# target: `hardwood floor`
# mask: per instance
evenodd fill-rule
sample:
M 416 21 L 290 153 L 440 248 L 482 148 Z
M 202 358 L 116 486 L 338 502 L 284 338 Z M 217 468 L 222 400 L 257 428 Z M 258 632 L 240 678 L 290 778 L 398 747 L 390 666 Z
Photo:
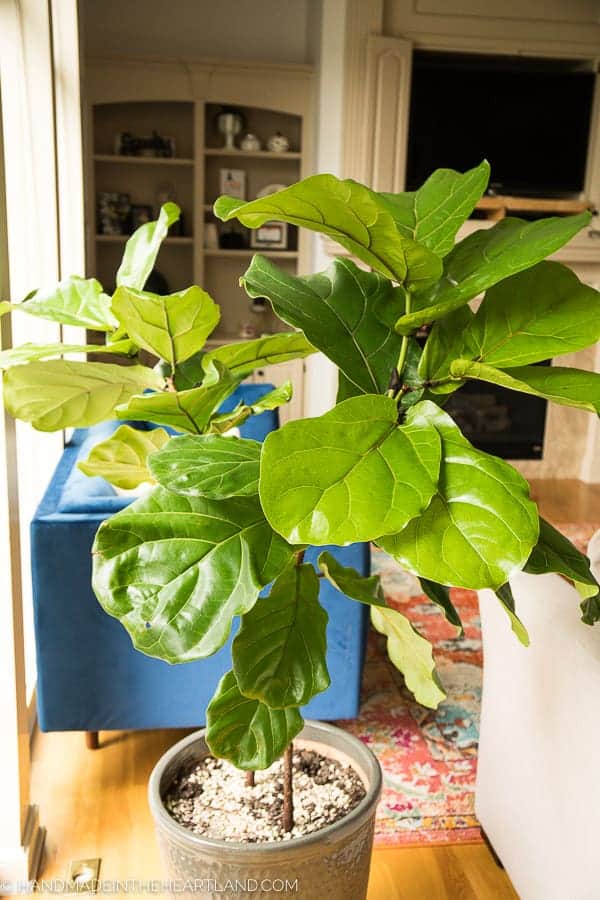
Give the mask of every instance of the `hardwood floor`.
M 165 730 L 149 732 L 109 732 L 100 735 L 100 750 L 87 750 L 83 733 L 36 734 L 33 747 L 32 800 L 40 806 L 42 823 L 48 832 L 42 878 L 65 878 L 71 859 L 101 857 L 100 879 L 161 879 L 162 874 L 146 799 L 146 785 L 151 768 L 165 750 L 185 733 Z M 497 866 L 485 845 L 375 851 L 368 900 L 513 900 L 517 897 L 505 873 Z

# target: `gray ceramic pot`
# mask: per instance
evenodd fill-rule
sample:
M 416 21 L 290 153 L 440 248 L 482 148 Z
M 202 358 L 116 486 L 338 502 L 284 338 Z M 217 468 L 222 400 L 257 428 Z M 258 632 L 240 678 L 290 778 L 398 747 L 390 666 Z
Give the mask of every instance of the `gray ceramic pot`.
M 368 748 L 357 739 L 338 728 L 324 723 L 308 722 L 293 744 L 298 748 L 315 749 L 354 768 L 363 780 L 367 793 L 355 809 L 341 821 L 309 835 L 287 841 L 253 845 L 207 839 L 191 832 L 174 821 L 164 808 L 162 797 L 179 769 L 208 754 L 203 729 L 180 741 L 161 758 L 153 770 L 149 784 L 149 802 L 155 823 L 157 838 L 172 893 L 180 897 L 188 895 L 196 900 L 240 900 L 244 898 L 301 898 L 305 900 L 364 900 L 366 896 L 373 839 L 375 811 L 381 788 L 381 771 L 377 760 Z

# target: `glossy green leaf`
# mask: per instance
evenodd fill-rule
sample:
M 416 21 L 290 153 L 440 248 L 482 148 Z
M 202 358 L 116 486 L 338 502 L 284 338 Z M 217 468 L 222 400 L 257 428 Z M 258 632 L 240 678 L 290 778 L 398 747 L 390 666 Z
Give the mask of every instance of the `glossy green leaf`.
M 221 318 L 219 308 L 208 294 L 196 285 L 185 290 L 165 296 L 158 295 L 126 287 L 118 287 L 113 297 L 112 309 L 127 332 L 139 345 L 172 365 L 183 362 L 198 352 Z
M 461 386 L 461 382 L 453 381 L 448 381 L 450 373 L 450 365 L 456 359 L 464 355 L 465 341 L 465 335 L 469 333 L 474 314 L 468 306 L 464 306 L 448 314 L 435 322 L 426 342 L 418 367 L 418 374 L 421 379 L 428 384 L 428 390 L 435 394 L 444 394 L 453 392 Z M 437 384 L 437 380 L 441 380 L 443 384 Z
M 422 589 L 426 596 L 442 610 L 447 621 L 459 629 L 462 635 L 463 629 L 460 617 L 455 607 L 450 598 L 449 589 L 445 586 L 430 580 L 423 577 L 419 579 Z
M 185 496 L 218 499 L 233 496 L 249 495 L 258 493 L 258 483 L 261 445 L 257 441 L 217 435 L 185 436 L 173 438 L 166 447 L 149 459 L 149 468 L 155 480 L 171 491 Z
M 433 286 L 414 296 L 415 311 L 401 317 L 396 324 L 396 330 L 403 334 L 410 334 L 425 323 L 432 322 L 462 306 L 480 293 L 511 275 L 515 274 L 541 261 L 564 245 L 590 221 L 590 213 L 584 212 L 574 216 L 562 217 L 551 217 L 531 222 L 525 222 L 519 219 L 507 217 L 490 228 L 479 230 L 457 244 L 445 260 L 443 277 Z
M 600 374 L 572 368 L 553 366 L 524 366 L 501 370 L 489 365 L 463 360 L 455 360 L 450 367 L 452 376 L 461 379 L 476 379 L 500 385 L 509 389 L 541 397 L 556 403 L 583 409 L 600 414 Z
M 591 571 L 589 558 L 582 553 L 560 532 L 549 523 L 540 517 L 540 532 L 538 541 L 533 550 L 524 569 L 527 573 L 537 574 L 556 573 L 565 577 L 573 582 L 584 599 L 596 596 L 600 591 L 600 586 Z
M 339 591 L 348 597 L 369 605 L 386 606 L 385 599 L 381 585 L 379 576 L 362 576 L 354 568 L 344 566 L 335 559 L 332 554 L 324 550 L 319 556 L 318 561 L 319 567 L 329 582 Z
M 27 343 L 0 352 L 0 369 L 6 369 L 12 366 L 25 364 L 35 361 L 57 357 L 67 354 L 76 353 L 104 353 L 130 355 L 137 352 L 137 347 L 129 340 L 123 340 L 107 345 L 77 345 L 56 343 L 50 344 L 41 344 Z
M 451 169 L 437 169 L 417 191 L 398 194 L 382 193 L 378 194 L 387 204 L 401 234 L 424 245 L 441 257 L 445 256 L 452 249 L 458 229 L 470 215 L 478 201 L 486 190 L 490 173 L 489 163 L 484 160 L 481 164 L 463 174 Z
M 321 417 L 290 422 L 268 435 L 263 446 L 259 491 L 265 513 L 273 528 L 293 543 L 336 544 L 340 545 L 369 540 L 400 529 L 426 508 L 436 490 L 440 460 L 440 441 L 435 427 L 422 423 L 416 426 L 398 424 L 398 413 L 395 401 L 384 396 L 365 395 L 344 401 Z
M 255 771 L 268 768 L 281 756 L 288 745 L 302 730 L 304 722 L 297 708 L 283 709 L 272 709 L 256 700 L 248 699 L 242 695 L 237 684 L 234 673 L 230 671 L 220 680 L 216 693 L 208 706 L 206 715 L 207 725 L 206 740 L 210 750 L 216 757 L 226 759 L 239 769 Z
M 412 573 L 440 584 L 476 589 L 488 587 L 495 589 L 504 584 L 513 573 L 522 569 L 538 539 L 539 526 L 536 506 L 529 498 L 529 485 L 521 475 L 506 462 L 477 450 L 467 441 L 451 418 L 431 401 L 423 401 L 409 410 L 406 421 L 416 427 L 427 424 L 435 427 L 442 441 L 442 459 L 438 492 L 422 515 L 408 524 L 404 530 L 378 539 L 378 544 Z
M 448 378 L 452 361 L 458 358 L 469 359 L 503 368 L 539 362 L 557 355 L 582 349 L 600 339 L 600 293 L 580 282 L 573 272 L 559 263 L 543 262 L 507 279 L 490 288 L 475 315 L 466 306 L 438 320 L 431 331 L 420 365 L 420 375 L 427 380 Z M 432 388 L 436 392 L 444 393 L 456 389 L 456 383 Z
M 340 180 L 332 175 L 323 174 L 312 176 L 279 192 L 247 203 L 224 195 L 213 205 L 216 216 L 224 221 L 236 218 L 246 227 L 256 228 L 271 220 L 283 221 L 328 235 L 353 255 L 389 279 L 415 286 L 431 284 L 441 275 L 441 260 L 425 247 L 400 234 L 386 205 L 367 188 L 351 180 Z
M 49 289 L 41 289 L 31 293 L 23 302 L 10 306 L 13 310 L 26 313 L 62 324 L 78 326 L 101 331 L 111 331 L 117 327 L 118 323 L 111 310 L 111 299 L 103 290 L 102 285 L 94 278 L 85 279 L 78 276 L 70 276 Z
M 146 430 L 135 429 L 127 425 L 121 425 L 110 437 L 94 446 L 86 460 L 77 463 L 78 468 L 85 474 L 92 477 L 97 476 L 102 477 L 117 487 L 130 490 L 145 482 L 152 482 L 153 478 L 148 466 L 148 457 L 164 446 L 170 439 L 169 434 L 162 428 Z
M 515 603 L 510 584 L 506 583 L 495 590 L 496 596 L 507 613 L 511 624 L 511 629 L 523 646 L 528 647 L 530 643 L 528 631 L 519 618 L 516 613 Z
M 293 394 L 291 382 L 288 380 L 281 385 L 264 395 L 251 404 L 240 403 L 230 412 L 216 414 L 211 418 L 209 430 L 220 435 L 227 432 L 232 428 L 241 426 L 251 415 L 259 414 L 266 411 L 275 409 L 289 401 Z
M 589 286 L 582 283 L 570 269 L 556 262 L 546 261 L 501 282 L 489 290 L 473 319 L 465 337 L 470 357 L 478 361 L 503 368 L 535 363 L 565 353 L 575 352 L 600 340 L 600 293 Z
M 250 297 L 268 297 L 278 317 L 303 331 L 310 342 L 336 364 L 356 393 L 384 393 L 388 385 L 390 374 L 398 359 L 401 339 L 374 315 L 376 306 L 392 303 L 395 289 L 389 281 L 376 273 L 364 272 L 349 260 L 336 259 L 325 273 L 304 277 L 296 277 L 282 270 L 264 257 L 256 256 L 241 281 Z
M 596 594 L 592 596 L 584 598 L 581 604 L 582 617 L 581 618 L 584 623 L 588 625 L 593 625 L 600 621 L 600 594 Z M 579 590 L 579 584 L 575 585 Z
M 175 203 L 169 202 L 162 206 L 157 220 L 145 224 L 138 228 L 127 241 L 121 264 L 116 276 L 116 285 L 142 290 L 154 266 L 162 242 L 167 236 L 169 227 L 180 218 L 180 209 Z
M 153 370 L 142 366 L 122 366 L 110 364 L 70 361 L 60 359 L 15 366 L 4 372 L 3 379 L 5 405 L 9 412 L 16 418 L 29 422 L 39 431 L 54 431 L 73 426 L 85 427 L 114 417 L 116 407 L 145 388 L 159 389 L 163 381 Z
M 371 620 L 376 630 L 387 636 L 387 652 L 392 663 L 403 675 L 407 687 L 414 695 L 416 700 L 426 707 L 435 709 L 446 696 L 442 689 L 436 669 L 430 642 L 421 636 L 403 614 L 393 609 L 374 606 L 371 609 Z
M 227 344 L 210 351 L 204 356 L 204 363 L 208 364 L 212 361 L 217 360 L 227 367 L 232 374 L 240 377 L 248 375 L 256 369 L 264 366 L 277 364 L 291 360 L 305 357 L 315 352 L 315 348 L 310 344 L 304 334 L 296 332 L 290 332 L 264 336 L 253 340 Z
M 236 497 L 218 501 L 180 496 L 158 486 L 149 494 L 104 522 L 98 531 L 93 549 L 94 559 L 93 586 L 100 603 L 109 614 L 119 619 L 129 633 L 136 648 L 147 654 L 175 663 L 206 657 L 218 650 L 227 640 L 234 616 L 248 612 L 254 604 L 261 589 L 279 574 L 291 557 L 291 548 L 271 530 L 264 517 L 257 497 Z
M 127 403 L 117 407 L 115 413 L 118 418 L 162 424 L 187 433 L 200 434 L 207 428 L 212 414 L 233 391 L 238 383 L 226 370 L 213 364 L 202 385 L 191 390 L 178 392 L 165 391 L 131 397 Z
M 181 363 L 177 364 L 173 375 L 173 382 L 176 389 L 180 391 L 187 390 L 200 385 L 204 379 L 206 373 L 203 367 L 203 361 L 206 354 L 203 350 Z
M 319 580 L 311 563 L 297 566 L 293 560 L 278 577 L 267 597 L 261 597 L 250 611 L 242 617 L 240 629 L 232 644 L 233 667 L 239 688 L 244 696 L 260 701 L 272 709 L 303 706 L 319 693 L 327 689 L 330 683 L 326 660 L 326 630 L 328 615 L 319 602 Z

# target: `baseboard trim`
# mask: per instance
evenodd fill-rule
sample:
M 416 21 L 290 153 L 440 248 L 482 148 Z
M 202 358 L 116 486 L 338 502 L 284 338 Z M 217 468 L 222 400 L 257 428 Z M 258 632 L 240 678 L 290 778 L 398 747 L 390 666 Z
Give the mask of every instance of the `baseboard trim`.
M 27 883 L 37 879 L 41 864 L 47 829 L 40 825 L 38 805 L 30 805 L 27 810 L 26 818 L 21 846 L 14 848 L 0 848 L 0 895 L 9 895 L 27 892 L 26 887 Z

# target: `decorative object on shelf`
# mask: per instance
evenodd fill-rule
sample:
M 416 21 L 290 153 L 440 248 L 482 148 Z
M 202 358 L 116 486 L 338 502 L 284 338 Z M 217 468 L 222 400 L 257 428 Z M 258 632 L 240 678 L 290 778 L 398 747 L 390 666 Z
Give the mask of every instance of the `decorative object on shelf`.
M 131 205 L 130 220 L 130 232 L 132 233 L 141 226 L 153 220 L 153 207 L 150 205 L 145 205 L 135 204 Z
M 107 235 L 118 235 L 127 233 L 131 210 L 130 195 L 126 193 L 112 192 L 99 192 L 97 196 L 98 210 L 98 234 Z
M 269 307 L 266 298 L 262 297 L 258 297 L 251 300 L 250 305 L 251 311 L 255 314 L 261 315 L 267 312 Z
M 218 249 L 219 245 L 219 237 L 217 224 L 214 222 L 210 222 L 205 224 L 204 237 L 204 245 L 205 249 Z
M 256 337 L 256 328 L 252 323 L 248 322 L 244 322 L 241 326 L 239 332 L 239 338 L 250 339 Z
M 151 136 L 138 137 L 129 132 L 119 132 L 115 137 L 115 155 L 136 156 L 160 158 L 171 158 L 175 156 L 175 141 L 173 137 L 159 135 L 157 131 L 153 131 Z
M 261 140 L 254 134 L 248 131 L 241 140 L 240 145 L 241 150 L 248 152 L 255 152 L 261 150 Z
M 247 240 L 245 234 L 231 227 L 230 230 L 222 231 L 219 237 L 219 246 L 223 249 L 245 249 L 247 246 Z
M 285 189 L 288 185 L 277 183 L 270 183 L 257 192 L 256 199 L 261 199 Z
M 250 245 L 252 249 L 259 249 L 263 248 L 276 249 L 287 249 L 288 241 L 288 228 L 287 223 L 274 221 L 265 223 L 261 226 L 251 232 L 250 239 Z
M 245 200 L 246 194 L 246 174 L 244 170 L 238 169 L 220 169 L 220 193 L 241 200 Z
M 278 131 L 268 139 L 267 144 L 268 150 L 280 153 L 287 152 L 290 148 L 290 143 L 288 138 L 279 131 Z
M 224 149 L 236 149 L 234 139 L 244 128 L 244 116 L 240 111 L 234 108 L 225 107 L 217 114 L 216 121 L 218 130 L 224 136 L 225 140 Z

